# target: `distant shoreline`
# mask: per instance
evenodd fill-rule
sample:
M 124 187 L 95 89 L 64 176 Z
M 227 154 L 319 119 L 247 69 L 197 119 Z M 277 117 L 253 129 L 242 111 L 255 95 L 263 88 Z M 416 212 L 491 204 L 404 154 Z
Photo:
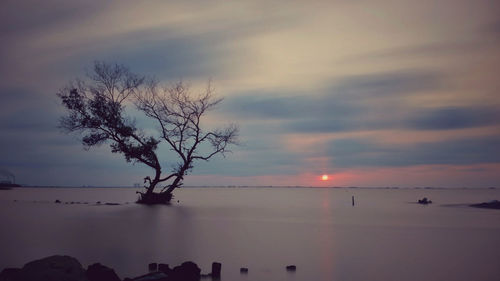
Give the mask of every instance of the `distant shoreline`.
M 473 189 L 499 189 L 499 187 L 433 187 L 375 187 L 339 186 L 327 186 L 323 187 L 317 186 L 275 186 L 271 185 L 265 186 L 251 186 L 241 185 L 243 186 L 229 185 L 198 186 L 192 185 L 194 186 L 184 186 L 181 188 L 311 188 L 326 189 L 324 188 L 333 189 L 399 189 L 406 190 L 404 189 L 412 190 L 416 189 L 433 190 L 450 190 Z M 140 189 L 144 187 L 128 186 L 93 186 L 89 185 L 79 186 L 68 186 L 46 185 L 24 185 L 16 185 L 15 188 L 90 188 L 119 188 Z

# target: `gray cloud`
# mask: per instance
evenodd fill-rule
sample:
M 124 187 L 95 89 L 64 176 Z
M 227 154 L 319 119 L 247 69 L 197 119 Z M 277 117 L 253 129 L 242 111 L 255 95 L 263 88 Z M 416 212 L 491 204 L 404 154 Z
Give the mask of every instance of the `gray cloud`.
M 16 89 L 0 89 L 0 99 L 3 105 L 0 114 L 0 130 L 6 135 L 10 133 L 31 133 L 34 137 L 37 134 L 56 130 L 59 110 L 55 94 L 52 96 L 47 96 L 31 91 Z
M 344 139 L 332 141 L 328 146 L 328 153 L 336 167 L 363 167 L 386 166 L 393 167 L 417 165 L 438 164 L 452 164 L 465 165 L 483 163 L 500 163 L 500 135 L 495 137 L 469 138 L 446 141 L 401 146 L 376 143 L 363 139 Z
M 432 89 L 437 89 L 439 86 L 439 74 L 432 71 L 421 71 L 404 70 L 396 72 L 371 74 L 346 77 L 333 84 L 330 91 L 338 96 L 352 99 L 365 98 L 376 98 L 385 97 L 396 98 L 402 95 Z M 335 102 L 335 99 L 329 102 Z
M 285 121 L 284 127 L 290 131 L 306 133 L 333 132 L 372 129 L 383 129 L 403 126 L 402 120 L 393 118 L 389 113 L 394 112 L 399 114 L 402 109 L 409 115 L 414 109 L 408 108 L 400 104 L 400 101 L 406 99 L 409 95 L 418 93 L 422 91 L 439 87 L 439 76 L 433 72 L 413 71 L 403 71 L 392 73 L 352 76 L 341 79 L 328 88 L 315 95 L 297 94 L 287 97 L 283 94 L 270 93 L 266 95 L 262 93 L 250 93 L 226 100 L 225 110 L 236 117 L 248 119 L 275 119 Z M 408 117 L 403 114 L 402 118 Z M 282 96 L 277 98 L 272 96 Z
M 160 1 L 141 2 L 127 1 L 119 3 L 79 0 L 15 1 L 0 1 L 0 34 L 3 40 L 0 49 L 0 85 L 19 89 L 0 89 L 1 106 L 0 115 L 0 163 L 27 180 L 60 183 L 88 182 L 88 175 L 96 175 L 95 182 L 115 182 L 136 173 L 143 177 L 150 170 L 139 165 L 134 167 L 124 162 L 122 156 L 110 153 L 107 146 L 84 153 L 77 136 L 64 136 L 56 127 L 61 108 L 54 92 L 69 79 L 82 73 L 95 60 L 124 63 L 137 73 L 156 75 L 161 80 L 185 79 L 197 81 L 211 77 L 216 81 L 229 81 L 232 87 L 242 84 L 240 92 L 252 82 L 277 89 L 280 85 L 266 79 L 281 81 L 281 76 L 290 73 L 275 65 L 265 68 L 267 62 L 298 62 L 297 77 L 304 73 L 305 85 L 310 74 L 319 73 L 323 77 L 333 62 L 356 63 L 346 71 L 400 67 L 415 67 L 399 71 L 348 76 L 329 81 L 316 79 L 314 85 L 329 85 L 312 92 L 287 91 L 242 93 L 228 97 L 220 107 L 222 118 L 241 122 L 242 138 L 247 145 L 235 149 L 236 153 L 224 159 L 196 165 L 194 173 L 238 176 L 299 173 L 304 170 L 303 160 L 312 154 L 288 151 L 279 140 L 287 133 L 315 134 L 319 133 L 393 129 L 424 130 L 448 130 L 499 125 L 496 105 L 426 108 L 415 106 L 412 99 L 423 93 L 440 93 L 444 85 L 456 84 L 452 72 L 443 73 L 427 68 L 432 59 L 446 57 L 447 61 L 438 59 L 431 67 L 447 71 L 463 63 L 465 69 L 481 50 L 485 56 L 495 57 L 500 25 L 479 12 L 470 17 L 460 18 L 464 26 L 453 20 L 462 14 L 448 8 L 452 19 L 438 19 L 435 32 L 428 32 L 429 25 L 409 24 L 408 29 L 424 35 L 420 40 L 392 37 L 380 27 L 365 28 L 371 21 L 338 20 L 337 36 L 348 38 L 357 29 L 361 44 L 348 51 L 355 57 L 345 58 L 324 53 L 314 44 L 297 45 L 288 52 L 286 43 L 297 44 L 309 31 L 326 38 L 332 34 L 331 26 L 310 4 L 285 2 L 276 10 L 276 3 L 250 1 L 229 6 L 224 1 L 207 3 L 199 0 L 173 4 Z M 360 139 L 339 140 L 329 144 L 329 154 L 338 166 L 399 166 L 440 163 L 460 164 L 481 163 L 498 163 L 498 138 L 471 138 L 448 142 L 424 143 L 413 146 L 387 146 Z M 379 42 L 373 35 L 376 30 L 383 38 L 395 38 L 394 42 Z M 138 123 L 148 129 L 155 126 L 138 117 Z M 470 77 L 481 92 L 482 79 Z M 463 95 L 467 89 L 458 84 L 456 94 Z M 379 51 L 371 52 L 374 46 L 393 46 Z M 335 40 L 317 42 L 328 48 Z M 349 48 L 349 40 L 345 40 L 338 48 Z M 496 86 L 486 80 L 484 86 L 491 90 Z M 317 26 L 310 21 L 312 15 L 318 16 Z M 342 12 L 343 7 L 321 6 Z M 443 104 L 450 100 L 436 97 L 436 101 Z M 489 69 L 477 66 L 478 74 Z M 388 16 L 387 23 L 400 19 Z M 167 21 L 155 20 L 164 14 Z M 63 168 L 66 173 L 63 181 L 60 172 Z M 281 56 L 274 57 L 274 51 L 279 51 Z M 484 65 L 495 67 L 495 61 Z M 171 159 L 166 151 L 164 159 Z
M 98 12 L 108 5 L 104 2 L 96 4 L 92 4 L 88 1 L 78 1 L 48 0 L 43 2 L 41 6 L 39 1 L 33 0 L 15 1 L 17 0 L 5 0 L 0 3 L 0 16 L 2 24 L 0 27 L 0 33 L 7 35 L 22 35 L 31 34 L 35 32 L 43 31 L 49 28 L 56 28 L 66 24 L 71 24 Z M 32 8 L 36 5 L 36 9 Z
M 429 108 L 416 107 L 402 101 L 412 95 L 427 90 L 433 90 L 440 87 L 439 76 L 432 72 L 397 72 L 391 73 L 348 77 L 340 80 L 321 94 L 311 96 L 294 94 L 290 97 L 273 93 L 265 95 L 261 93 L 247 94 L 228 99 L 224 109 L 236 118 L 255 119 L 272 119 L 284 121 L 282 127 L 289 132 L 309 133 L 340 132 L 366 130 L 399 129 L 424 130 L 439 130 L 460 129 L 500 124 L 500 110 L 493 106 L 464 106 Z
M 163 78 L 174 79 L 186 77 L 193 78 L 199 77 L 207 79 L 212 75 L 216 76 L 225 72 L 224 64 L 230 59 L 238 55 L 235 51 L 227 47 L 226 42 L 227 38 L 221 38 L 220 34 L 216 36 L 211 36 L 207 34 L 196 36 L 171 38 L 165 39 L 156 39 L 148 44 L 138 46 L 137 42 L 148 41 L 152 38 L 162 38 L 163 31 L 158 34 L 146 32 L 139 32 L 134 35 L 128 34 L 121 38 L 114 38 L 117 42 L 121 42 L 121 46 L 110 53 L 108 49 L 103 49 L 102 52 L 89 54 L 87 62 L 93 60 L 89 57 L 111 61 L 118 61 L 127 65 L 132 69 L 137 72 L 148 74 Z M 131 38 L 135 39 L 131 42 Z
M 436 109 L 426 110 L 418 110 L 406 123 L 407 127 L 420 130 L 438 130 L 459 129 L 492 125 L 498 125 L 500 122 L 500 110 L 497 108 L 485 106 L 473 106 L 469 107 L 444 107 Z

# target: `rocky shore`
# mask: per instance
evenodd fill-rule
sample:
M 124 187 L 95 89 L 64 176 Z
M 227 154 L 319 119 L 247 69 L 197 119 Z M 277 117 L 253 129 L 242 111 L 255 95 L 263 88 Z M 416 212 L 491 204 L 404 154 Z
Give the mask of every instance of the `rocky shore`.
M 148 266 L 149 273 L 137 277 L 120 279 L 116 272 L 113 269 L 99 263 L 95 263 L 84 269 L 80 262 L 76 258 L 68 256 L 55 255 L 27 263 L 21 268 L 5 268 L 0 273 L 0 281 L 198 281 L 202 279 L 215 280 L 220 280 L 221 274 L 222 264 L 217 262 L 212 263 L 211 273 L 203 274 L 197 264 L 191 261 L 187 261 L 179 265 L 172 268 L 167 264 L 159 263 L 150 263 Z M 296 265 L 288 265 L 285 270 L 294 272 L 296 269 Z M 248 268 L 241 267 L 240 274 L 248 274 Z

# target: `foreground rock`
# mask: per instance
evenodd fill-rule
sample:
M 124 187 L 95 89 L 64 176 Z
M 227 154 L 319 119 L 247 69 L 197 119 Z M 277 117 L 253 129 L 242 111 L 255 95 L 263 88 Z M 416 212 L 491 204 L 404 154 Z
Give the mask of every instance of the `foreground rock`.
M 121 280 L 118 276 L 113 269 L 100 264 L 101 263 L 96 263 L 94 264 L 89 266 L 86 272 L 86 275 L 89 281 L 121 281 Z
M 496 200 L 492 200 L 494 201 L 480 203 L 476 204 L 472 204 L 469 206 L 473 207 L 480 208 L 497 209 L 500 209 L 500 201 Z
M 174 267 L 170 275 L 169 276 L 169 280 L 174 281 L 196 281 L 200 280 L 201 275 L 201 271 L 199 267 L 198 267 L 196 263 L 189 261 L 183 263 L 179 266 Z
M 69 256 L 55 255 L 27 263 L 23 268 L 6 268 L 0 272 L 0 281 L 121 281 L 119 277 L 113 269 L 99 263 L 95 263 L 91 265 L 85 270 L 77 259 Z M 168 264 L 160 263 L 152 263 L 148 264 L 149 273 L 144 275 L 133 278 L 125 278 L 123 281 L 197 281 L 209 279 L 212 280 L 220 280 L 221 276 L 222 264 L 218 262 L 213 262 L 211 272 L 207 274 L 201 274 L 201 271 L 197 264 L 191 261 L 187 261 L 171 269 Z M 296 271 L 296 265 L 287 265 L 286 270 L 292 273 Z M 240 270 L 240 274 L 248 274 L 249 269 L 243 266 Z
M 4 269 L 0 274 L 0 281 L 90 281 L 86 278 L 85 271 L 79 261 L 72 257 L 56 255 L 27 263 L 22 269 Z

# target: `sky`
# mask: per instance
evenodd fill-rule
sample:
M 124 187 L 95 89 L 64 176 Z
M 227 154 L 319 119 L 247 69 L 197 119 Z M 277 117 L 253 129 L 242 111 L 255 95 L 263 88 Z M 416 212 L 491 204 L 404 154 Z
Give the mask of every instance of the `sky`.
M 2 0 L 0 7 L 0 175 L 14 174 L 18 183 L 33 185 L 98 186 L 131 186 L 153 172 L 146 167 L 126 163 L 123 156 L 111 153 L 107 145 L 85 151 L 77 135 L 65 134 L 56 126 L 64 111 L 55 93 L 74 79 L 85 75 L 95 60 L 127 65 L 134 73 L 152 76 L 162 82 L 189 81 L 194 91 L 200 90 L 210 78 L 223 103 L 207 117 L 205 124 L 209 129 L 232 121 L 240 127 L 240 143 L 231 153 L 208 162 L 195 163 L 195 168 L 185 179 L 185 185 L 228 185 L 410 187 L 483 187 L 500 186 L 500 2 L 477 0 L 411 1 L 405 0 L 309 1 L 218 1 L 193 0 L 176 1 Z M 172 156 L 164 146 L 159 151 L 166 171 L 172 164 Z M 145 127 L 154 129 L 154 124 L 138 117 Z M 329 174 L 328 181 L 320 181 L 323 174 Z

